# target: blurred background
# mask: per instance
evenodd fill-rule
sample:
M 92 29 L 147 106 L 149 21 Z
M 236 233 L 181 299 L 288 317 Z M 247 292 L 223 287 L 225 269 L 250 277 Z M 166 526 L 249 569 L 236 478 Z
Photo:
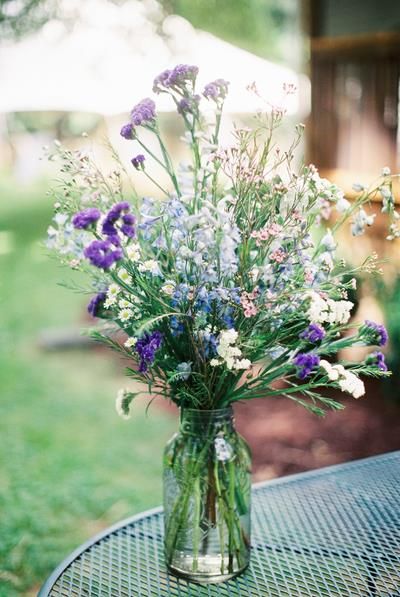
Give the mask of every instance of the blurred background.
M 58 175 L 54 165 L 43 159 L 43 146 L 51 146 L 55 139 L 72 148 L 93 146 L 100 160 L 106 160 L 103 145 L 108 137 L 128 165 L 133 147 L 119 138 L 119 131 L 134 103 L 149 95 L 155 74 L 178 63 L 198 64 L 202 83 L 222 76 L 232 83 L 222 135 L 227 139 L 232 121 L 250 122 L 257 105 L 244 88 L 254 80 L 270 104 L 280 103 L 283 82 L 295 83 L 297 90 L 288 107 L 288 118 L 282 132 L 282 142 L 300 120 L 308 125 L 301 154 L 353 197 L 352 184 L 373 182 L 384 166 L 399 171 L 400 3 L 396 0 L 140 0 L 0 0 L 0 571 L 0 596 L 34 595 L 49 572 L 78 544 L 117 520 L 161 503 L 161 451 L 178 424 L 176 412 L 165 404 L 153 403 L 147 416 L 144 401 L 135 404 L 130 422 L 119 419 L 114 410 L 115 391 L 129 382 L 123 377 L 123 365 L 114 355 L 88 342 L 79 330 L 93 324 L 86 312 L 87 299 L 58 285 L 73 276 L 48 258 L 42 244 L 52 215 L 52 199 L 49 190 Z M 369 383 L 367 397 L 360 401 L 346 400 L 347 409 L 320 420 L 284 400 L 257 401 L 236 410 L 238 426 L 253 448 L 255 481 L 400 448 L 400 289 L 398 245 L 383 242 L 387 232 L 378 215 L 376 224 L 365 239 L 345 238 L 343 257 L 356 262 L 373 249 L 386 261 L 381 280 L 359 284 L 356 317 L 385 321 L 392 339 L 386 355 L 394 374 L 386 383 Z M 181 122 L 161 96 L 157 99 L 162 128 L 175 159 L 181 160 Z M 156 193 L 139 179 L 139 193 Z

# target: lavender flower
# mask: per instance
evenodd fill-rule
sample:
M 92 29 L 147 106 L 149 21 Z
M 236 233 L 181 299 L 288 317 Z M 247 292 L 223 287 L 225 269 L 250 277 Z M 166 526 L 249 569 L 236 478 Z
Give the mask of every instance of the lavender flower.
M 123 254 L 120 248 L 116 248 L 108 241 L 95 240 L 84 249 L 84 256 L 95 266 L 102 269 L 107 270 L 116 262 L 123 258 Z
M 75 229 L 84 229 L 88 228 L 91 224 L 95 223 L 101 216 L 101 212 L 96 208 L 88 208 L 82 211 L 75 214 L 72 219 L 72 223 Z
M 375 323 L 375 322 L 369 320 L 365 320 L 364 324 L 360 330 L 360 335 L 364 335 L 371 344 L 375 344 L 379 346 L 383 346 L 387 343 L 388 339 L 388 334 L 386 329 L 384 325 Z
M 179 113 L 183 115 L 188 114 L 197 114 L 198 108 L 200 101 L 200 96 L 196 94 L 190 97 L 185 97 L 181 99 L 178 103 L 178 107 L 177 108 Z
M 119 246 L 120 244 L 118 233 L 117 223 L 122 219 L 122 223 L 119 228 L 124 235 L 130 238 L 135 237 L 135 227 L 134 229 L 135 218 L 132 214 L 128 213 L 130 209 L 130 206 L 128 202 L 121 202 L 114 205 L 107 214 L 102 225 L 102 231 L 114 245 Z
M 299 334 L 299 338 L 314 344 L 320 341 L 325 337 L 326 333 L 324 329 L 319 325 L 312 322 L 304 331 Z
M 131 159 L 131 161 L 132 165 L 138 170 L 144 167 L 145 157 L 143 154 L 139 154 L 135 156 Z
M 145 333 L 143 337 L 136 342 L 135 348 L 140 358 L 139 368 L 139 372 L 144 373 L 148 370 L 148 366 L 154 362 L 156 352 L 161 346 L 163 339 L 163 334 L 157 330 L 151 333 Z
M 130 123 L 123 125 L 120 131 L 120 135 L 124 138 L 128 140 L 132 140 L 134 138 L 135 134 L 133 125 Z
M 315 353 L 309 352 L 311 353 L 300 353 L 294 358 L 293 363 L 297 368 L 297 377 L 302 380 L 309 376 L 316 367 L 318 367 L 320 360 L 319 356 Z
M 365 361 L 366 365 L 370 365 L 377 366 L 379 370 L 384 371 L 384 372 L 388 371 L 388 368 L 385 362 L 385 358 L 383 353 L 379 351 L 375 351 L 366 357 Z
M 149 98 L 145 98 L 135 105 L 131 112 L 131 121 L 134 126 L 144 125 L 151 122 L 155 120 L 156 115 L 155 108 L 155 104 L 153 100 Z
M 228 90 L 229 82 L 223 79 L 218 79 L 212 82 L 211 82 L 206 85 L 203 91 L 203 95 L 208 99 L 210 99 L 216 102 L 219 100 L 223 100 L 227 96 Z
M 173 69 L 164 71 L 154 79 L 153 90 L 156 93 L 160 93 L 168 89 L 174 88 L 182 91 L 185 87 L 187 82 L 191 82 L 194 83 L 198 73 L 198 67 L 190 65 L 180 64 Z
M 106 293 L 104 292 L 100 292 L 92 298 L 88 305 L 87 309 L 90 315 L 94 317 L 98 316 L 99 311 L 103 304 L 106 299 Z

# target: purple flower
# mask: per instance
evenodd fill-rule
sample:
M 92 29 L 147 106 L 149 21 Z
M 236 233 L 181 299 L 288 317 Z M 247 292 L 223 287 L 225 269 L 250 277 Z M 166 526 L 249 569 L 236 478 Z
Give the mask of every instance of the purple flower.
M 183 115 L 188 113 L 191 114 L 195 114 L 198 110 L 200 100 L 200 96 L 196 94 L 190 97 L 185 97 L 181 99 L 178 103 L 178 112 Z
M 380 370 L 385 372 L 389 370 L 385 362 L 385 358 L 383 353 L 379 351 L 375 351 L 366 357 L 365 362 L 368 366 L 369 365 L 377 366 Z
M 303 340 L 307 341 L 311 343 L 316 343 L 320 341 L 325 337 L 326 333 L 324 329 L 318 324 L 311 323 L 304 331 L 299 334 L 299 338 Z
M 320 360 L 319 356 L 316 354 L 311 352 L 309 353 L 300 353 L 294 358 L 293 363 L 297 368 L 297 377 L 302 380 L 309 376 L 312 372 L 314 368 L 318 367 Z
M 121 202 L 114 205 L 107 214 L 102 225 L 102 233 L 108 237 L 108 240 L 116 246 L 120 246 L 120 241 L 118 235 L 118 228 L 119 228 L 124 235 L 130 238 L 135 237 L 135 227 L 134 229 L 135 218 L 133 214 L 129 213 L 130 207 L 129 202 Z M 119 223 L 122 219 L 122 224 Z
M 148 366 L 154 362 L 156 352 L 161 346 L 163 339 L 163 334 L 157 330 L 151 333 L 145 333 L 142 338 L 137 341 L 135 348 L 140 358 L 139 368 L 139 372 L 144 373 L 148 370 Z
M 142 167 L 145 161 L 145 157 L 143 154 L 139 154 L 135 156 L 131 159 L 131 161 L 132 165 L 138 170 Z
M 134 126 L 139 126 L 154 121 L 156 115 L 155 108 L 155 104 L 153 100 L 149 98 L 145 98 L 135 105 L 131 112 L 131 121 Z
M 97 208 L 88 208 L 82 211 L 77 213 L 73 216 L 72 221 L 73 226 L 77 229 L 85 229 L 89 226 L 97 221 L 101 217 L 101 212 Z
M 214 81 L 207 84 L 203 90 L 203 94 L 207 99 L 211 99 L 215 101 L 222 100 L 227 96 L 228 90 L 229 82 L 223 79 L 218 79 Z
M 84 249 L 84 256 L 95 266 L 102 269 L 107 270 L 116 262 L 123 258 L 123 254 L 121 249 L 115 247 L 108 241 L 95 240 Z
M 387 343 L 388 339 L 388 334 L 386 329 L 384 325 L 375 323 L 375 322 L 369 320 L 365 320 L 364 324 L 361 328 L 360 332 L 366 336 L 368 340 L 371 344 L 375 344 L 379 346 L 383 346 Z
M 105 292 L 101 292 L 94 296 L 89 303 L 87 309 L 90 315 L 94 316 L 95 318 L 98 314 L 98 313 L 106 298 L 106 294 Z
M 173 88 L 178 89 L 181 91 L 186 87 L 186 83 L 190 82 L 194 83 L 199 70 L 197 66 L 183 64 L 179 64 L 173 69 L 164 71 L 154 79 L 153 90 L 155 93 L 159 93 L 167 89 Z
M 124 138 L 128 140 L 132 140 L 134 138 L 135 134 L 133 125 L 130 123 L 123 125 L 120 131 L 120 135 Z

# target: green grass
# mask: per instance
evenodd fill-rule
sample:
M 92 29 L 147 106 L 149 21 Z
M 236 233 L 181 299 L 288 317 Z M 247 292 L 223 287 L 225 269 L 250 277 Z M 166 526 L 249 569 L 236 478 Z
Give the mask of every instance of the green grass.
M 40 332 L 46 329 L 85 325 L 84 319 L 86 299 L 58 286 L 57 282 L 72 276 L 47 257 L 40 245 L 51 216 L 50 202 L 40 188 L 26 193 L 0 183 L 0 555 L 0 597 L 33 594 L 49 573 L 72 549 L 101 529 L 122 518 L 159 504 L 161 500 L 161 455 L 163 446 L 177 425 L 173 418 L 152 407 L 147 417 L 142 403 L 135 405 L 132 419 L 126 423 L 117 416 L 114 409 L 115 392 L 129 380 L 123 378 L 123 366 L 113 354 L 103 350 L 46 352 L 37 345 Z

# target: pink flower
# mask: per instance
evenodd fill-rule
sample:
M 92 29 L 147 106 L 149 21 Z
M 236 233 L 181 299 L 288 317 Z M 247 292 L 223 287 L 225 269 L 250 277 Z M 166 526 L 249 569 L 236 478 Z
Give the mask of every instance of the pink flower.
M 281 249 L 277 249 L 270 254 L 270 259 L 271 261 L 275 261 L 277 263 L 281 263 L 287 258 L 287 254 Z

